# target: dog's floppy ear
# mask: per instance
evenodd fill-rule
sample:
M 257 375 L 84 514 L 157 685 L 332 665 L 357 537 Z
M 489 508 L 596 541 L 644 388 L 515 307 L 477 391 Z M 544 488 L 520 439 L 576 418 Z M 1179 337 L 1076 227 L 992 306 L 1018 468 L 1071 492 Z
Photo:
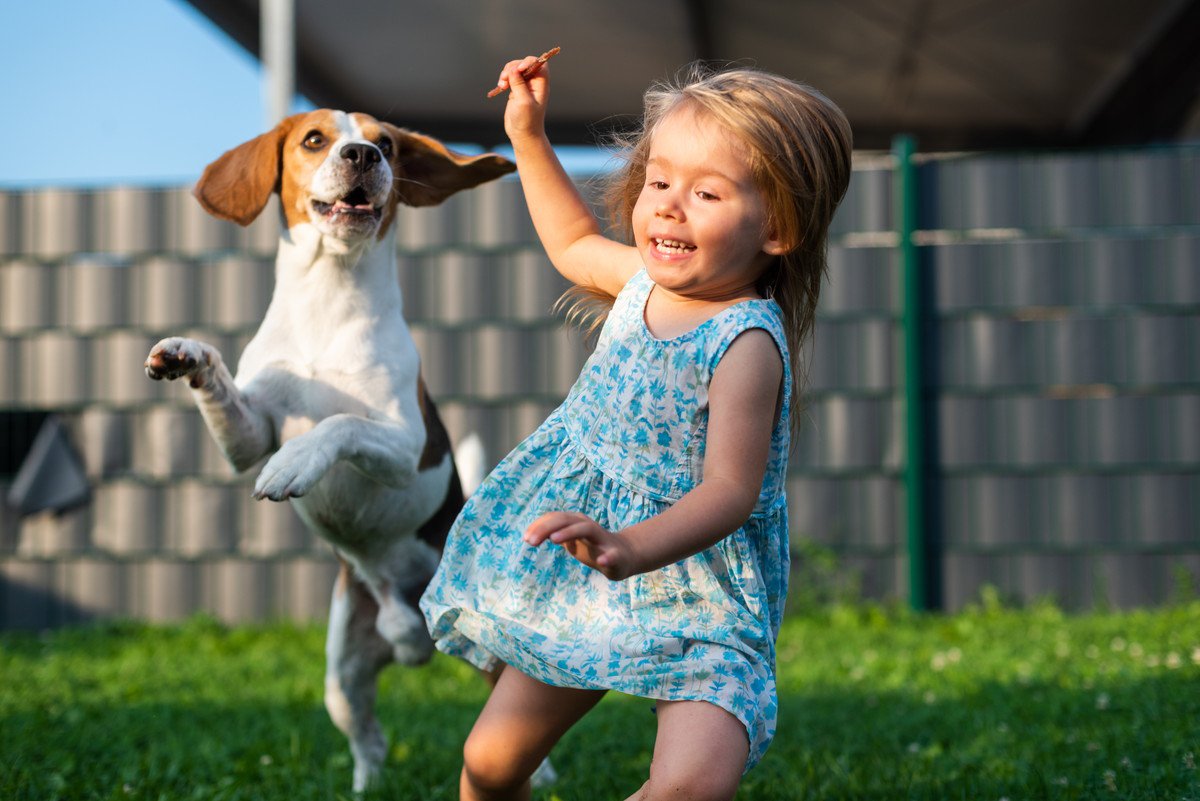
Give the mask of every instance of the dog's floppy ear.
M 270 196 L 279 186 L 283 142 L 299 115 L 293 115 L 280 122 L 275 128 L 228 151 L 206 167 L 192 192 L 204 209 L 214 216 L 246 226 L 253 222 L 268 202 Z
M 395 138 L 397 152 L 394 160 L 397 166 L 396 187 L 400 202 L 410 206 L 426 206 L 439 204 L 454 193 L 495 179 L 514 171 L 516 167 L 512 162 L 495 154 L 485 154 L 477 156 L 466 156 L 452 152 L 436 139 L 383 123 L 384 128 Z

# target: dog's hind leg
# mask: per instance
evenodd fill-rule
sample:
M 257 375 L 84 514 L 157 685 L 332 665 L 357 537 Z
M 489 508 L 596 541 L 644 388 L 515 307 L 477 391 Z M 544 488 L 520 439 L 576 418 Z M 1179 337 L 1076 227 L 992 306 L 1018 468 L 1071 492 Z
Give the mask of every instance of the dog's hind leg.
M 404 665 L 415 666 L 428 662 L 434 650 L 433 641 L 428 632 L 424 618 L 417 608 L 416 602 L 388 594 L 380 610 L 376 624 L 377 631 L 391 644 L 394 661 Z
M 353 788 L 356 793 L 365 790 L 380 771 L 387 753 L 387 743 L 375 715 L 376 683 L 379 672 L 393 660 L 392 647 L 377 631 L 376 623 L 379 607 L 369 590 L 354 574 L 350 566 L 343 561 L 333 594 L 326 643 L 325 705 L 333 722 L 348 737 L 354 762 Z

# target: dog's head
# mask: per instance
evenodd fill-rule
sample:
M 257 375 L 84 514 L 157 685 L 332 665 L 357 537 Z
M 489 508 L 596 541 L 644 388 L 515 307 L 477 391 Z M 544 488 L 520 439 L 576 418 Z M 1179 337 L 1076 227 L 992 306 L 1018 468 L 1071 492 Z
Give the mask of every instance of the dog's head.
M 193 190 L 201 205 L 214 216 L 247 225 L 258 216 L 274 191 L 279 193 L 287 228 L 309 223 L 325 234 L 348 242 L 381 236 L 388 230 L 398 203 L 414 206 L 436 205 L 457 191 L 479 185 L 513 171 L 516 165 L 494 153 L 470 157 L 454 153 L 436 140 L 375 119 L 369 115 L 323 109 L 289 116 L 271 130 L 228 151 L 207 167 Z

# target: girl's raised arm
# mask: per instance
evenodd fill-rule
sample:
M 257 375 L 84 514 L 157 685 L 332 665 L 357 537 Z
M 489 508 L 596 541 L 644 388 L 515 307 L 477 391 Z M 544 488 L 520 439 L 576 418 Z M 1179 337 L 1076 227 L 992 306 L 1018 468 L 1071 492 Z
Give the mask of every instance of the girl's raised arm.
M 537 234 L 551 262 L 562 275 L 575 284 L 593 287 L 614 296 L 642 265 L 636 249 L 604 237 L 599 223 L 559 161 L 545 133 L 544 122 L 548 91 L 547 69 L 545 64 L 527 79 L 521 72 L 531 68 L 537 59 L 528 57 L 506 64 L 497 85 L 510 90 L 505 113 L 505 128 L 512 144 L 524 193 Z

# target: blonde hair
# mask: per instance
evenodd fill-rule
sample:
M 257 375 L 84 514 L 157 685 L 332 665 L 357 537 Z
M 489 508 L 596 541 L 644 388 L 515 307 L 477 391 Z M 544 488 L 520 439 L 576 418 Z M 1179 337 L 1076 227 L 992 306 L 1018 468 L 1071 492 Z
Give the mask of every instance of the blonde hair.
M 687 106 L 710 117 L 745 144 L 751 172 L 767 204 L 769 230 L 790 249 L 774 259 L 757 282 L 760 295 L 774 298 L 781 308 L 792 365 L 792 428 L 796 428 L 801 411 L 800 394 L 808 376 L 799 355 L 810 337 L 826 264 L 827 233 L 835 212 L 849 185 L 853 138 L 848 120 L 836 105 L 817 90 L 800 83 L 750 67 L 716 71 L 696 63 L 685 70 L 677 81 L 656 83 L 645 92 L 642 126 L 625 140 L 617 142 L 626 162 L 604 181 L 604 196 L 614 230 L 631 242 L 631 214 L 643 187 L 652 137 L 659 124 L 674 111 Z M 613 298 L 590 287 L 574 287 L 559 300 L 570 320 L 593 332 L 602 323 Z

